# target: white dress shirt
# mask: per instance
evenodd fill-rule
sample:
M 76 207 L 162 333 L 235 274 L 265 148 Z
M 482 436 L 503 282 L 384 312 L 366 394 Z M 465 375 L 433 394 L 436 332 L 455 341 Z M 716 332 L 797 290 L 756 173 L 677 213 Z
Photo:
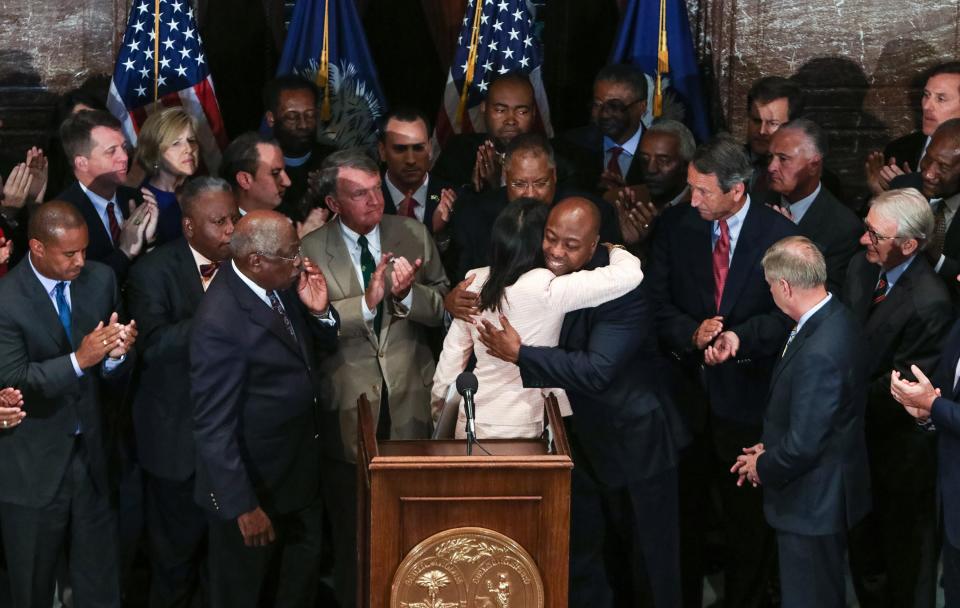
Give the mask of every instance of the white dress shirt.
M 114 207 L 113 210 L 118 226 L 123 226 L 124 219 L 115 193 L 112 199 L 108 200 L 98 195 L 80 183 L 80 187 L 94 206 L 108 236 L 112 242 L 112 237 L 107 210 L 108 204 L 113 203 Z M 116 246 L 118 244 L 112 243 Z
M 188 246 L 193 256 L 197 270 L 201 280 L 203 290 L 206 291 L 213 279 L 219 271 L 219 270 L 214 271 L 214 274 L 208 279 L 204 278 L 202 274 L 200 274 L 200 266 L 205 265 L 212 264 L 213 262 L 201 254 L 188 244 Z
M 417 221 L 424 222 L 425 209 L 427 198 L 429 179 L 429 174 L 427 174 L 422 184 L 412 194 L 412 198 L 418 203 L 413 210 Z M 385 180 L 388 191 L 399 214 L 399 207 L 401 202 L 406 198 L 406 194 L 393 184 L 387 171 Z
M 362 249 L 358 242 L 359 234 L 349 228 L 341 220 L 340 224 L 342 236 L 360 285 L 364 288 L 364 283 L 360 260 Z M 375 265 L 379 263 L 381 255 L 381 246 L 379 224 L 366 234 L 367 242 L 367 247 L 371 254 Z M 365 298 L 360 298 L 363 320 L 371 324 L 376 316 L 376 310 L 369 310 Z M 400 303 L 408 310 L 412 307 L 413 294 L 411 289 Z

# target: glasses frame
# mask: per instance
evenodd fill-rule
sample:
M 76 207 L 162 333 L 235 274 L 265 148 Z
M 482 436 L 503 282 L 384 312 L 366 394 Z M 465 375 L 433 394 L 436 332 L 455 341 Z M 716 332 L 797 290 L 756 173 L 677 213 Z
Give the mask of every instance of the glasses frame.
M 294 263 L 298 258 L 302 261 L 304 259 L 304 255 L 302 247 L 298 247 L 297 252 L 293 257 L 284 256 L 277 253 L 271 253 L 260 251 L 255 252 L 260 256 L 279 259 L 287 262 Z

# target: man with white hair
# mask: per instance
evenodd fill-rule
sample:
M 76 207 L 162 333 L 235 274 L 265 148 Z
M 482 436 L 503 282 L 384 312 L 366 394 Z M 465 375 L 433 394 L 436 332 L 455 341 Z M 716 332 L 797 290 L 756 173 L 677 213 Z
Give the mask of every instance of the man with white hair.
M 915 189 L 897 189 L 876 196 L 868 210 L 860 243 L 867 248 L 849 263 L 842 298 L 863 326 L 867 344 L 868 397 L 865 420 L 872 481 L 874 512 L 851 531 L 850 552 L 854 583 L 861 606 L 933 606 L 936 582 L 935 523 L 935 444 L 931 433 L 926 433 L 891 397 L 889 390 L 892 371 L 915 381 L 909 365 L 915 364 L 926 374 L 931 373 L 941 353 L 941 345 L 954 316 L 947 290 L 923 255 L 918 255 L 926 246 L 934 228 L 934 216 L 926 199 Z
M 768 249 L 761 262 L 774 302 L 795 324 L 773 373 L 761 441 L 739 457 L 731 470 L 739 475 L 738 482 L 764 486 L 764 518 L 776 530 L 783 607 L 845 607 L 845 557 L 848 528 L 864 517 L 870 508 L 869 475 L 864 434 L 865 385 L 863 339 L 857 321 L 827 288 L 827 263 L 816 245 L 804 236 L 783 238 Z

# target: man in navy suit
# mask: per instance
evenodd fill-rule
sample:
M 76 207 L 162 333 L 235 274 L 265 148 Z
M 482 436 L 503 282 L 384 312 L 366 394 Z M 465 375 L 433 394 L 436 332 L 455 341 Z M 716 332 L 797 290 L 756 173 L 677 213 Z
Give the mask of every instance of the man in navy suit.
M 66 119 L 59 129 L 65 153 L 76 180 L 72 185 L 58 195 L 55 199 L 70 202 L 81 212 L 87 224 L 89 234 L 88 259 L 104 263 L 113 269 L 120 283 L 124 281 L 132 260 L 145 251 L 155 236 L 159 211 L 154 200 L 147 199 L 147 204 L 138 205 L 145 197 L 135 190 L 124 186 L 129 162 L 125 139 L 118 120 L 105 111 L 91 110 L 75 113 Z
M 942 357 L 936 370 L 929 379 L 916 364 L 910 367 L 917 381 L 913 382 L 903 378 L 894 370 L 891 379 L 891 392 L 894 398 L 905 407 L 906 411 L 931 432 L 935 431 L 938 436 L 938 484 L 943 533 L 942 553 L 944 593 L 947 607 L 960 606 L 960 389 L 957 372 L 960 367 L 960 323 L 956 323 L 947 338 Z
M 790 319 L 776 308 L 763 275 L 760 258 L 773 242 L 798 233 L 795 225 L 774 210 L 751 201 L 745 187 L 751 173 L 751 164 L 743 148 L 728 137 L 720 137 L 698 148 L 687 170 L 692 203 L 667 209 L 657 222 L 645 285 L 651 292 L 662 349 L 672 355 L 676 398 L 695 439 L 680 458 L 681 549 L 686 606 L 701 606 L 703 566 L 699 557 L 705 533 L 704 505 L 709 504 L 709 485 L 715 484 L 721 500 L 728 556 L 724 563 L 726 606 L 755 607 L 764 601 L 772 554 L 773 536 L 763 519 L 760 490 L 737 491 L 727 472 L 743 447 L 758 443 L 771 371 L 791 327 Z
M 864 345 L 858 323 L 842 303 L 826 289 L 827 265 L 817 246 L 805 237 L 790 237 L 773 245 L 761 260 L 774 302 L 796 323 L 773 372 L 761 443 L 745 449 L 730 471 L 739 474 L 738 484 L 763 485 L 765 519 L 776 530 L 783 608 L 841 608 L 846 606 L 844 577 L 847 530 L 870 510 L 870 483 L 864 431 L 866 392 Z
M 329 303 L 326 282 L 318 267 L 301 256 L 299 239 L 289 219 L 275 211 L 253 211 L 240 220 L 231 239 L 232 263 L 220 269 L 194 316 L 190 342 L 190 377 L 197 456 L 195 500 L 208 511 L 211 605 L 216 608 L 271 606 L 312 606 L 316 596 L 322 523 L 319 487 L 318 368 L 318 350 L 336 347 L 339 320 Z M 271 566 L 277 569 L 276 585 L 266 591 L 264 583 Z
M 594 308 L 575 311 L 565 316 L 557 348 L 524 346 L 507 318 L 501 317 L 502 332 L 484 321 L 479 337 L 496 357 L 518 364 L 525 387 L 559 387 L 567 391 L 574 414 L 565 420 L 575 465 L 572 476 L 569 605 L 601 608 L 642 604 L 646 597 L 657 607 L 674 607 L 680 604 L 679 544 L 677 493 L 677 450 L 668 420 L 670 404 L 659 391 L 660 364 L 649 303 L 639 288 L 624 296 Z M 589 199 L 568 198 L 556 203 L 548 219 L 542 246 L 548 267 L 557 275 L 605 266 L 610 262 L 606 248 L 597 248 L 600 215 Z

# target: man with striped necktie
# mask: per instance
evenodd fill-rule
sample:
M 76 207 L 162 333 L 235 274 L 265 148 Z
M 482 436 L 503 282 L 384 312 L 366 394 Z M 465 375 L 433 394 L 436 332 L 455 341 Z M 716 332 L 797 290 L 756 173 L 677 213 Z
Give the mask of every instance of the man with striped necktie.
M 890 372 L 897 372 L 914 381 L 909 365 L 915 364 L 926 373 L 931 373 L 940 356 L 942 344 L 954 315 L 946 288 L 922 252 L 927 246 L 935 227 L 934 215 L 924 196 L 912 188 L 889 190 L 872 200 L 860 241 L 866 250 L 851 258 L 841 297 L 861 324 L 867 343 L 868 398 L 865 418 L 875 511 L 851 531 L 850 555 L 854 584 L 861 606 L 933 606 L 936 582 L 935 445 L 932 434 L 926 432 L 890 397 Z

